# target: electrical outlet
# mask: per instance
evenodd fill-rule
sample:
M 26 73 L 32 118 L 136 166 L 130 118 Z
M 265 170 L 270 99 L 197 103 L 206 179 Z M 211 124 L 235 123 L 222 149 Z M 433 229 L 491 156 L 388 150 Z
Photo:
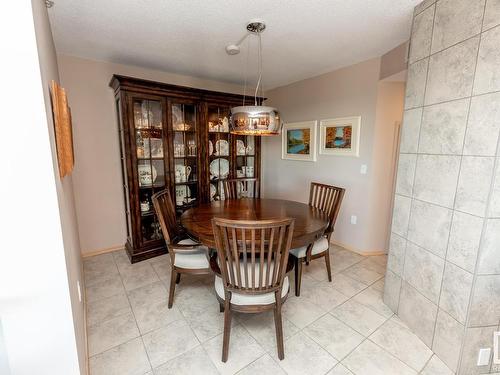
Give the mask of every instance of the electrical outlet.
M 489 365 L 490 359 L 491 348 L 483 348 L 479 350 L 478 358 L 477 362 L 477 366 L 485 366 Z
M 79 302 L 82 302 L 82 296 L 81 289 L 79 281 L 77 281 L 77 287 Z
M 366 164 L 362 164 L 360 168 L 360 173 L 363 174 L 367 174 L 367 166 Z
M 357 217 L 356 215 L 352 215 L 351 218 L 351 224 L 355 225 L 356 223 L 357 225 Z

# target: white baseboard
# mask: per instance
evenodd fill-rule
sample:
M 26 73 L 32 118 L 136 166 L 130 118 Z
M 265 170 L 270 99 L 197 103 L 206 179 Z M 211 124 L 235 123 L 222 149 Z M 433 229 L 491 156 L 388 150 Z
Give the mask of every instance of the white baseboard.
M 331 243 L 335 245 L 339 246 L 348 250 L 364 256 L 375 256 L 386 255 L 387 253 L 388 252 L 375 250 L 373 251 L 363 251 L 346 244 L 340 242 L 332 239 Z
M 103 254 L 120 250 L 124 250 L 124 245 L 117 245 L 111 247 L 94 250 L 82 252 L 82 258 L 85 258 Z

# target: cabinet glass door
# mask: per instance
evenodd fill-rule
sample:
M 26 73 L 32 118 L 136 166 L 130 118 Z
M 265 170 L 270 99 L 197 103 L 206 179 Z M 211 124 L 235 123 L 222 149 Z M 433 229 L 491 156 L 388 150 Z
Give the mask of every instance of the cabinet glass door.
M 229 107 L 214 106 L 208 105 L 208 148 L 210 189 L 209 193 L 211 201 L 216 200 L 224 200 L 223 180 L 230 178 L 231 164 L 231 145 L 232 137 L 229 132 L 229 117 L 230 111 Z
M 255 136 L 236 135 L 235 138 L 236 159 L 236 163 L 235 168 L 236 168 L 235 175 L 236 178 L 252 178 L 256 177 L 255 163 L 256 151 L 256 147 Z
M 136 145 L 137 173 L 139 192 L 139 207 L 141 226 L 142 242 L 158 240 L 162 239 L 161 229 L 155 213 L 151 199 L 153 194 L 164 189 L 166 185 L 163 140 L 163 129 L 162 102 L 159 100 L 135 99 L 133 101 L 135 139 Z
M 198 125 L 197 120 L 198 116 L 196 104 L 189 104 L 172 102 L 171 107 L 173 142 L 174 178 L 175 203 L 177 212 L 181 213 L 187 209 L 197 204 L 199 200 L 198 181 L 199 177 L 198 164 L 199 145 L 198 142 Z

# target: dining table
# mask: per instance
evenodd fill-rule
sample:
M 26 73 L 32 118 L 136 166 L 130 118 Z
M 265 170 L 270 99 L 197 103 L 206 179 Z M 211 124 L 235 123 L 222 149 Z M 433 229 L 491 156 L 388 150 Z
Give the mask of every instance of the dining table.
M 261 220 L 291 218 L 295 219 L 291 249 L 309 245 L 322 236 L 328 224 L 328 218 L 324 211 L 304 203 L 289 200 L 260 198 L 241 198 L 216 201 L 200 204 L 185 211 L 181 217 L 181 224 L 190 235 L 209 248 L 216 248 L 215 240 L 212 225 L 212 218 L 216 217 L 234 220 L 250 220 L 254 221 Z

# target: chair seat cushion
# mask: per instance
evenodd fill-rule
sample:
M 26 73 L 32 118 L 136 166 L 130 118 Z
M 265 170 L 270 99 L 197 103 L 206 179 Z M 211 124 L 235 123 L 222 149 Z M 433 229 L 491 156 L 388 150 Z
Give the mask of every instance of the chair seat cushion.
M 186 253 L 178 252 L 175 255 L 175 260 L 174 265 L 179 268 L 200 269 L 209 268 L 209 263 L 207 258 L 208 248 L 202 245 L 199 245 L 197 251 L 193 252 Z M 177 243 L 184 245 L 198 245 L 198 243 L 189 238 L 180 241 Z
M 311 255 L 315 255 L 321 253 L 325 251 L 329 248 L 329 244 L 327 238 L 323 236 L 320 239 L 316 240 L 313 246 L 312 250 Z M 291 248 L 290 253 L 293 255 L 298 258 L 303 258 L 306 256 L 307 246 L 306 246 L 298 248 L 292 249 Z
M 232 292 L 231 299 L 231 304 L 238 305 L 266 305 L 275 303 L 275 296 L 274 292 L 267 293 L 263 294 L 251 295 Z M 223 300 L 225 299 L 224 287 L 222 279 L 216 275 L 215 280 L 215 289 L 218 296 Z M 285 276 L 283 283 L 281 297 L 285 297 L 289 291 L 289 283 L 288 276 Z

